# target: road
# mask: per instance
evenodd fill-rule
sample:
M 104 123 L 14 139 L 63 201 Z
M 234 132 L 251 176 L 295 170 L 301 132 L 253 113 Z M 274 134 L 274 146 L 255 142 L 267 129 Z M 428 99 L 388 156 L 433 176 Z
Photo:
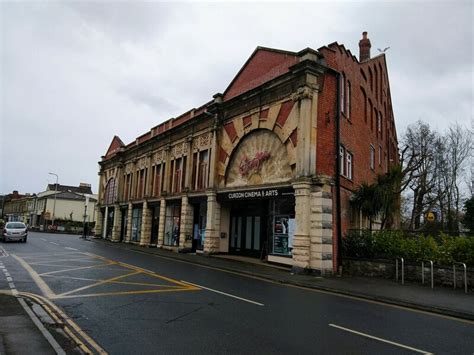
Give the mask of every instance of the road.
M 431 353 L 472 354 L 474 350 L 474 323 L 421 312 L 284 285 L 142 253 L 84 240 L 76 236 L 30 232 L 27 243 L 3 243 L 4 254 L 0 259 L 12 279 L 0 274 L 0 289 L 7 289 L 11 281 L 19 291 L 35 293 L 46 297 L 63 310 L 89 336 L 110 354 L 185 354 L 241 353 L 356 354 L 396 354 Z

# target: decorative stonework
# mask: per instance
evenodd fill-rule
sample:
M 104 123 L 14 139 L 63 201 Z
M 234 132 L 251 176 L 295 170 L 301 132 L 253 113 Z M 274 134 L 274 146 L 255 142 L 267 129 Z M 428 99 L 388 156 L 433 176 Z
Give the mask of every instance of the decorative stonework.
M 203 134 L 202 134 L 194 138 L 193 143 L 193 151 L 197 151 L 208 148 L 210 144 L 210 133 L 208 132 Z
M 226 171 L 226 187 L 235 187 L 253 185 L 268 184 L 286 182 L 290 180 L 292 176 L 292 170 L 290 164 L 286 147 L 275 134 L 267 130 L 258 130 L 244 137 L 239 145 L 233 153 Z
M 161 150 L 157 152 L 154 155 L 153 160 L 155 164 L 161 163 L 162 159 L 163 161 L 164 154 L 163 150 Z
M 312 99 L 313 95 L 313 91 L 310 87 L 306 86 L 301 86 L 303 87 L 299 87 L 295 93 L 293 93 L 291 97 L 293 101 L 299 101 L 303 99 Z

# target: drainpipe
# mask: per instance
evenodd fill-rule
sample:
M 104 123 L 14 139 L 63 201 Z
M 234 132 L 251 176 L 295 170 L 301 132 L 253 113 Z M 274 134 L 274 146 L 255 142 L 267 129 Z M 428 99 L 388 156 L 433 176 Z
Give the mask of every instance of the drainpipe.
M 335 178 L 336 190 L 336 217 L 337 239 L 337 261 L 338 273 L 342 276 L 342 242 L 341 219 L 341 203 L 340 180 L 340 159 L 339 148 L 341 143 L 340 140 L 340 109 L 341 101 L 340 103 L 341 78 L 341 74 L 338 72 L 336 72 L 337 85 L 336 114 L 336 127 L 335 138 L 336 144 L 335 151 L 336 157 L 335 161 L 336 167 L 336 174 Z

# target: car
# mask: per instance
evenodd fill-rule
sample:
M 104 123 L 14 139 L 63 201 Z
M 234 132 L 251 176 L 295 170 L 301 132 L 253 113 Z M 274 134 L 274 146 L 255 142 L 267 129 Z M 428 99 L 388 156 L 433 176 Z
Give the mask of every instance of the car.
M 2 241 L 17 241 L 26 242 L 28 233 L 27 227 L 24 223 L 20 222 L 7 222 L 4 227 L 2 233 Z

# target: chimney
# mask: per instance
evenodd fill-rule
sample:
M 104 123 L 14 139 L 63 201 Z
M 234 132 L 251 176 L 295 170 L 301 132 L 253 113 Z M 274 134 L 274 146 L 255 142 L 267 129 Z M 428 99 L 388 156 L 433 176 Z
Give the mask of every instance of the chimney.
M 365 31 L 362 33 L 363 37 L 359 42 L 359 61 L 362 62 L 366 61 L 370 59 L 370 50 L 371 46 L 370 39 L 367 38 L 367 34 L 369 34 Z

